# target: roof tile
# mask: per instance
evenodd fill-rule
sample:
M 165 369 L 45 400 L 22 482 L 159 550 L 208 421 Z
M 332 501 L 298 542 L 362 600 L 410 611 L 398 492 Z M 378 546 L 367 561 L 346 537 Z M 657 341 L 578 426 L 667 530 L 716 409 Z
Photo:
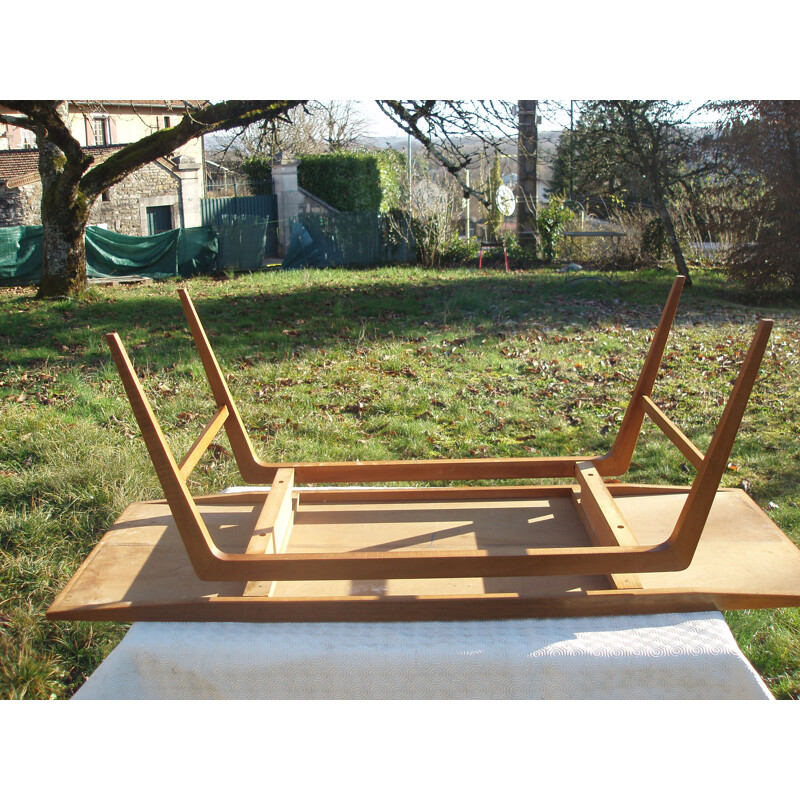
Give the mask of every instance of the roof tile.
M 33 173 L 38 177 L 38 149 L 20 149 L 16 150 L 0 150 L 0 181 L 9 182 L 24 178 Z M 84 151 L 94 156 L 95 162 L 99 163 L 117 150 L 121 149 L 125 145 L 113 145 L 109 146 L 94 146 L 82 148 Z

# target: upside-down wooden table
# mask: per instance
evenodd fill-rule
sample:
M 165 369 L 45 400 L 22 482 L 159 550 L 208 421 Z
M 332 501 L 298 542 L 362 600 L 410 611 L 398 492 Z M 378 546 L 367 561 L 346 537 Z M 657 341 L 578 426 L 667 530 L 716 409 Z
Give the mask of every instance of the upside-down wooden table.
M 237 409 L 188 294 L 179 292 L 218 410 L 180 464 L 175 460 L 118 336 L 109 333 L 109 344 L 166 498 L 129 506 L 47 611 L 50 618 L 169 622 L 294 624 L 283 633 L 296 639 L 296 624 L 367 624 L 365 639 L 385 640 L 387 626 L 412 623 L 438 626 L 479 624 L 487 637 L 490 629 L 572 618 L 688 614 L 721 621 L 720 610 L 800 605 L 800 552 L 744 491 L 718 488 L 769 337 L 771 321 L 762 319 L 706 454 L 698 450 L 650 398 L 684 281 L 676 279 L 613 447 L 602 457 L 591 457 L 270 464 L 257 460 Z M 645 414 L 653 420 L 698 471 L 692 486 L 648 486 L 604 482 L 627 471 Z M 207 447 L 224 426 L 244 482 L 269 486 L 199 498 L 191 497 L 185 482 Z M 574 485 L 370 487 L 363 484 L 416 481 L 534 480 L 544 478 L 573 478 Z M 351 483 L 356 487 L 296 488 L 294 484 Z

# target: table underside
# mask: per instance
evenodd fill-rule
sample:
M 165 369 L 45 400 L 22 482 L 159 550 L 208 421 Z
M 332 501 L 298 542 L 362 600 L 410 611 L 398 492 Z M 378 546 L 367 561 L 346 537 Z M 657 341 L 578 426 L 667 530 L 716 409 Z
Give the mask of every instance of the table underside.
M 743 490 L 719 489 L 691 566 L 682 572 L 638 573 L 642 589 L 614 589 L 606 575 L 454 578 L 229 582 L 208 582 L 197 579 L 165 500 L 132 503 L 108 531 L 48 610 L 48 618 L 132 621 L 341 621 L 558 617 L 800 606 L 800 552 Z M 558 547 L 593 547 L 571 495 L 577 487 L 534 487 L 503 490 L 461 489 L 451 495 L 436 489 L 404 489 L 401 499 L 378 488 L 344 491 L 302 490 L 286 553 L 419 552 L 480 550 L 492 555 L 523 555 L 531 549 Z M 680 487 L 609 486 L 614 498 L 640 545 L 657 545 L 671 534 L 688 492 Z M 201 514 L 217 547 L 229 553 L 245 553 L 264 494 L 250 493 L 197 499 Z

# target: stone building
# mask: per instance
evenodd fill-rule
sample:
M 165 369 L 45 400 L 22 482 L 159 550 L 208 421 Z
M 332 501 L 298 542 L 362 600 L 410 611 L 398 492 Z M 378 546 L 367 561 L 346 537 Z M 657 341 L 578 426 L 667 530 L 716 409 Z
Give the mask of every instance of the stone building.
M 128 235 L 148 235 L 179 227 L 195 227 L 202 224 L 200 204 L 204 183 L 204 159 L 202 138 L 189 142 L 170 156 L 146 165 L 105 192 L 92 207 L 89 224 L 101 224 L 112 230 Z M 72 134 L 98 164 L 120 148 L 157 130 L 177 124 L 187 107 L 182 101 L 70 101 L 69 114 Z M 40 225 L 41 182 L 38 173 L 38 154 L 32 132 L 8 124 L 0 124 L 0 226 Z M 0 108 L 5 114 L 14 113 Z
M 117 100 L 101 101 L 80 100 L 69 101 L 68 112 L 71 133 L 81 146 L 96 147 L 134 142 L 158 130 L 175 126 L 191 108 L 202 106 L 207 101 L 123 101 Z M 9 123 L 0 122 L 0 150 L 36 149 L 34 133 Z M 189 156 L 199 163 L 203 161 L 202 142 L 194 140 L 180 148 L 180 154 Z M 0 113 L 12 117 L 17 113 L 0 105 Z
M 168 159 L 160 159 L 144 166 L 105 192 L 92 206 L 89 219 L 89 225 L 101 224 L 109 229 L 127 235 L 149 235 L 180 227 L 195 227 L 201 225 L 200 202 L 202 190 L 201 165 L 181 155 Z M 41 225 L 41 181 L 36 167 L 38 154 L 36 150 L 0 151 L 0 226 Z M 123 145 L 115 147 L 85 148 L 98 163 Z

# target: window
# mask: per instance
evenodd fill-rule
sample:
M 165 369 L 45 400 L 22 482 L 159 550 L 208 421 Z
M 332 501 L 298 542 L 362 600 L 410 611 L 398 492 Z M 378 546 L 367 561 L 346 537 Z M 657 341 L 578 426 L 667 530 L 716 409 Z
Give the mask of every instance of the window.
M 146 211 L 147 217 L 148 235 L 155 235 L 173 229 L 172 221 L 171 206 L 155 206 L 147 207 Z
M 169 116 L 165 116 L 163 117 L 164 129 L 170 128 L 171 127 L 170 118 Z
M 94 145 L 105 145 L 108 143 L 107 134 L 107 126 L 105 118 L 95 118 L 93 121 Z
M 109 190 L 106 190 L 102 192 L 101 198 L 102 202 L 109 202 L 110 200 L 110 195 Z

